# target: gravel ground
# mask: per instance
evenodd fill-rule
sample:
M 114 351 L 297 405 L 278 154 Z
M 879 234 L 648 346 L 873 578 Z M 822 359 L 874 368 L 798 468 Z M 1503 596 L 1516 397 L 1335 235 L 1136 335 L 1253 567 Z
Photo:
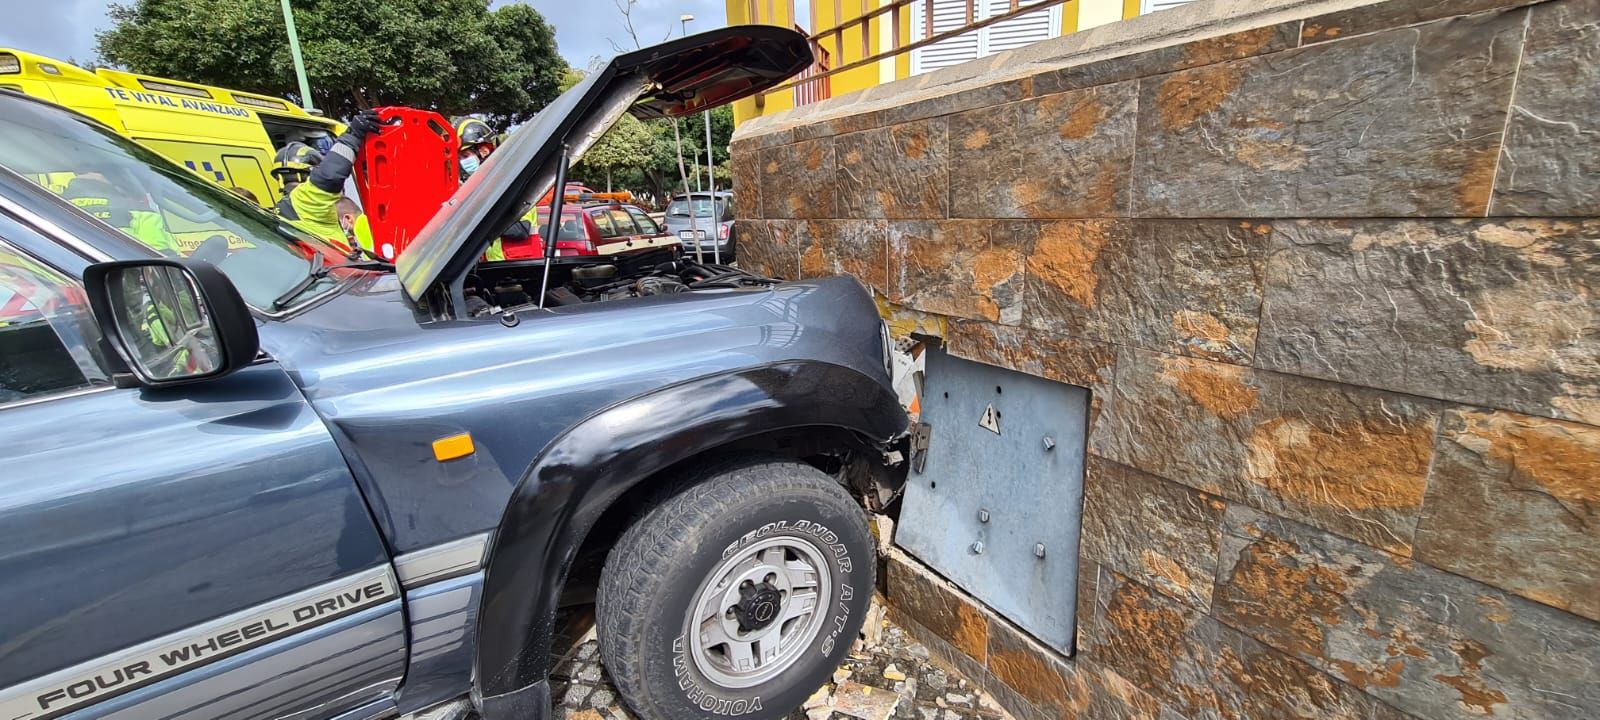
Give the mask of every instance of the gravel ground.
M 894 626 L 881 619 L 883 613 L 875 606 L 865 632 L 831 682 L 791 715 L 792 720 L 1011 720 L 966 679 L 932 664 L 927 650 Z M 552 675 L 557 720 L 632 720 L 636 717 L 623 706 L 600 663 L 598 646 L 591 631 L 570 651 Z

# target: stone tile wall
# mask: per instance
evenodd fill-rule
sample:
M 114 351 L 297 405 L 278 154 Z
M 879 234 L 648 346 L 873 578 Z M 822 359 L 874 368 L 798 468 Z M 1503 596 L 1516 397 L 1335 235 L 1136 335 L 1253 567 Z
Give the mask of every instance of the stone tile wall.
M 890 552 L 885 590 L 898 620 L 1022 718 L 1600 719 L 1600 0 L 1394 0 L 1322 13 L 1310 1 L 1302 18 L 1120 56 L 1054 66 L 944 96 L 917 85 L 907 99 L 851 115 L 805 109 L 739 134 L 733 148 L 743 265 L 784 278 L 850 273 L 877 291 L 887 312 L 915 316 L 960 356 L 1091 388 L 1094 393 L 1082 544 L 1078 652 L 1056 655 L 901 552 Z

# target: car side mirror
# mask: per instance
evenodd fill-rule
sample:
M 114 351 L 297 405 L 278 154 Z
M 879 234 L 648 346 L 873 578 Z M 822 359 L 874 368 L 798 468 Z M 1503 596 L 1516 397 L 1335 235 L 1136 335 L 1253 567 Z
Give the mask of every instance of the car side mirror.
M 143 386 L 156 387 L 180 384 L 224 376 L 252 363 L 260 350 L 255 320 L 232 282 L 213 264 L 190 259 L 165 258 L 101 263 L 89 266 L 84 272 L 85 291 L 102 336 Z

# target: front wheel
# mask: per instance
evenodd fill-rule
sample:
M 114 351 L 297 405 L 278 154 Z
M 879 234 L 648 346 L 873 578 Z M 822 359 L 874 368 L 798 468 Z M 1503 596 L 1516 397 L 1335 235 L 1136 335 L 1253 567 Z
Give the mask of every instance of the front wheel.
M 691 487 L 639 518 L 612 550 L 603 569 L 597 604 L 602 660 L 625 700 L 645 720 L 702 720 L 708 717 L 783 718 L 826 681 L 847 652 L 863 622 L 873 588 L 874 548 L 862 510 L 839 484 L 813 467 L 790 460 L 749 459 L 706 469 Z

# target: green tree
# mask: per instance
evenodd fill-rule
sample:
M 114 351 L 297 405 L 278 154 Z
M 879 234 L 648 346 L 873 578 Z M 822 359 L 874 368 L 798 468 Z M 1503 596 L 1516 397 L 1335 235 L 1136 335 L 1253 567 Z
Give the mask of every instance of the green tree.
M 605 177 L 604 187 L 608 191 L 613 190 L 613 181 L 618 175 L 643 167 L 650 151 L 650 144 L 653 139 L 649 128 L 642 122 L 630 115 L 625 115 L 587 151 L 581 162 L 584 170 Z
M 403 105 L 436 110 L 447 115 L 483 113 L 501 127 L 528 119 L 555 96 L 568 66 L 558 55 L 552 26 L 528 5 L 511 4 L 490 12 L 487 0 L 295 0 L 294 11 L 315 105 L 332 116 L 346 117 L 365 107 Z M 110 7 L 113 26 L 97 35 L 97 52 L 104 61 L 135 71 L 300 100 L 278 0 L 136 0 Z
M 676 145 L 670 119 L 640 121 L 628 116 L 612 128 L 586 154 L 583 160 L 573 171 L 573 177 L 593 187 L 605 186 L 631 190 L 659 203 L 683 190 L 677 163 Z M 727 169 L 728 146 L 733 130 L 732 109 L 725 106 L 712 111 L 713 155 L 717 163 L 715 170 L 719 188 L 726 189 L 730 175 Z M 703 122 L 697 115 L 680 119 L 685 160 L 693 173 L 693 163 L 699 162 L 699 176 L 704 177 L 705 150 Z M 702 180 L 690 176 L 691 188 Z

